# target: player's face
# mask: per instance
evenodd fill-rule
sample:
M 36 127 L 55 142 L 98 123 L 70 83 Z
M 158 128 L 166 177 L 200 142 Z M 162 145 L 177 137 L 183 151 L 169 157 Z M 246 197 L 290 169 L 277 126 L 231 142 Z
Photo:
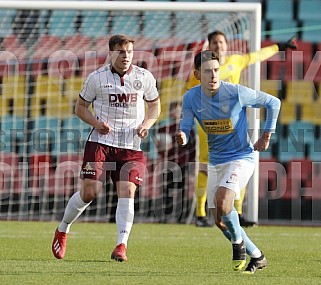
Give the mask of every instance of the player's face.
M 133 56 L 133 43 L 129 43 L 125 45 L 116 45 L 113 51 L 111 51 L 111 60 L 113 66 L 117 72 L 121 74 L 126 72 L 129 68 L 132 62 Z
M 206 95 L 212 95 L 216 93 L 219 88 L 220 84 L 219 73 L 219 62 L 216 60 L 211 60 L 209 61 L 203 62 L 199 71 L 197 71 L 195 75 L 197 79 L 199 79 L 201 83 L 202 88 Z
M 217 35 L 213 37 L 209 43 L 209 50 L 213 51 L 217 53 L 222 56 L 223 55 L 227 52 L 227 43 L 224 36 L 222 35 Z

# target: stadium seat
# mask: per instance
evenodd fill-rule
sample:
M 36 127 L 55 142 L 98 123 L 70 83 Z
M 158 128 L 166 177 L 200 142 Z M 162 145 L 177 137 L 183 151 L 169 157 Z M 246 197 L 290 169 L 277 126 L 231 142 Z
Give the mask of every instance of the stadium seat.
M 158 40 L 159 39 L 169 38 L 172 36 L 171 25 L 172 18 L 171 13 L 163 11 L 145 11 L 143 17 L 143 29 L 142 34 L 147 38 Z
M 61 50 L 62 42 L 61 38 L 59 37 L 48 35 L 41 35 L 39 38 L 31 48 L 32 52 L 30 56 L 30 59 L 32 59 L 32 71 L 35 76 L 37 76 L 43 74 L 47 72 L 47 64 L 48 60 L 52 54 L 58 50 Z
M 308 155 L 309 158 L 314 161 L 318 161 L 321 162 L 321 140 L 320 131 L 321 133 L 320 125 L 318 125 L 317 124 L 316 129 L 319 134 L 319 136 L 315 138 L 313 142 L 310 146 L 309 150 Z
M 55 173 L 55 196 L 60 195 L 71 196 L 72 194 L 80 189 L 81 182 L 80 177 L 80 173 L 82 161 L 82 155 L 79 153 L 75 154 L 71 154 L 61 154 L 57 156 L 57 165 Z
M 12 24 L 17 11 L 13 9 L 1 9 L 0 12 L 0 38 L 3 38 L 10 34 L 13 34 Z
M 283 135 L 279 137 L 278 146 L 278 158 L 280 162 L 285 163 L 286 163 L 291 160 L 296 159 L 302 159 L 306 158 L 307 154 L 307 145 L 305 141 L 308 137 L 304 137 L 305 130 L 297 129 L 296 131 L 295 129 L 291 130 L 290 128 L 291 122 L 289 124 L 288 131 L 286 136 L 283 136 Z
M 91 50 L 92 43 L 92 39 L 90 37 L 81 35 L 82 34 L 75 34 L 73 35 L 64 37 L 63 46 L 62 44 L 62 49 L 69 51 L 73 53 L 79 58 L 84 58 L 85 56 L 85 52 Z
M 288 124 L 288 134 L 289 136 L 289 132 L 293 133 L 295 137 L 299 138 L 300 142 L 306 146 L 311 144 L 314 142 L 315 138 L 315 127 L 313 123 L 307 121 L 299 120 L 295 120 L 297 121 L 293 121 Z
M 180 101 L 183 95 L 185 85 L 185 81 L 183 80 L 178 80 L 170 78 L 163 78 L 161 81 L 160 87 L 161 109 L 162 110 L 161 117 L 164 118 L 168 118 L 169 116 L 169 110 L 170 102 L 176 101 Z
M 83 151 L 84 145 L 91 130 L 91 126 L 82 121 L 80 118 L 75 115 L 73 115 L 63 119 L 62 123 L 61 136 L 61 153 L 78 153 Z
M 55 155 L 60 152 L 60 140 L 61 120 L 53 117 L 45 116 L 39 116 L 34 121 L 33 129 L 31 133 L 31 138 L 30 153 L 44 153 Z
M 277 199 L 283 196 L 284 190 L 286 186 L 286 172 L 284 168 L 275 158 L 265 159 L 260 158 L 259 163 L 259 199 L 265 202 L 271 199 Z
M 297 106 L 291 102 L 284 102 L 283 100 L 279 116 L 279 122 L 283 125 L 287 125 L 291 122 L 295 120 L 297 120 L 298 116 L 297 115 Z
M 48 26 L 49 34 L 53 36 L 61 37 L 70 36 L 74 35 L 77 32 L 76 27 L 76 23 L 78 15 L 78 11 L 76 10 L 53 10 L 51 14 L 48 22 Z
M 81 15 L 82 15 L 81 34 L 87 37 L 90 37 L 95 38 L 101 36 L 106 36 L 108 33 L 107 27 L 108 23 L 108 15 L 109 15 L 108 11 L 82 11 Z
M 270 35 L 270 39 L 276 41 L 286 41 L 292 37 L 292 36 L 297 35 L 298 37 L 298 24 L 296 20 L 292 19 L 283 19 L 281 16 L 280 18 L 271 20 L 270 26 L 271 30 L 272 31 L 269 31 Z M 284 2 L 282 1 L 276 1 L 282 3 Z
M 299 1 L 298 2 L 298 19 L 302 21 L 311 20 L 320 20 L 320 16 L 319 12 L 321 9 L 321 2 L 318 0 L 301 0 Z
M 4 146 L 1 146 L 1 151 L 8 153 L 14 152 L 18 153 L 22 153 L 24 145 L 23 143 L 25 138 L 25 121 L 24 117 L 10 115 L 6 115 L 1 117 L 1 136 L 4 139 L 0 140 L 4 143 Z
M 196 13 L 198 12 L 192 13 L 180 12 L 176 12 L 175 15 L 175 36 L 185 41 L 186 41 L 187 38 L 189 41 L 197 41 L 203 39 L 202 20 L 201 22 L 202 14 L 200 13 Z M 185 32 L 188 31 L 188 33 Z
M 28 53 L 26 46 L 20 40 L 17 35 L 11 34 L 9 34 L 5 36 L 2 41 L 3 50 L 10 52 L 21 62 L 22 61 L 26 61 L 27 59 L 27 51 Z M 23 64 L 26 65 L 26 63 Z M 24 70 L 25 72 L 25 67 Z
M 304 79 L 315 83 L 319 85 L 320 85 L 321 81 L 321 46 L 317 48 L 317 51 L 313 59 L 308 66 Z
M 11 114 L 15 116 L 19 116 L 23 117 L 27 115 L 25 106 L 26 100 L 26 85 L 25 83 L 26 79 L 26 75 L 13 75 L 3 76 L 0 84 L 0 88 L 1 102 L 2 103 L 1 110 L 1 115 L 6 115 Z
M 19 39 L 13 35 L 7 35 L 2 42 L 2 50 L 0 54 L 0 77 L 4 76 L 13 75 L 26 75 L 27 57 L 27 49 L 24 45 L 20 43 Z
M 310 201 L 311 201 L 312 205 L 312 209 L 311 211 L 312 216 L 312 220 L 317 219 L 315 218 L 320 217 L 320 212 L 321 206 L 320 208 L 321 194 L 320 188 L 321 182 L 321 164 L 320 159 L 317 161 L 313 161 L 312 163 L 311 178 L 311 185 L 308 186 L 310 187 L 305 187 L 304 190 L 304 195 L 305 200 Z
M 44 154 L 40 153 L 36 154 L 34 153 L 29 156 L 28 160 L 29 164 L 29 169 L 28 178 L 29 186 L 28 184 L 30 190 L 33 195 L 43 195 L 51 193 L 54 191 L 54 174 L 52 157 L 48 154 Z
M 272 61 L 268 63 L 270 67 L 270 71 L 269 78 L 267 79 L 276 80 L 281 80 L 285 82 L 290 82 L 293 80 L 300 80 L 304 79 L 300 76 L 303 72 L 302 70 L 298 70 L 299 66 L 300 65 L 295 65 L 290 61 Z
M 289 160 L 287 164 L 287 189 L 282 199 L 288 199 L 293 200 L 300 199 L 304 193 L 302 189 L 303 188 L 312 186 L 311 181 L 312 183 L 312 161 L 304 158 L 305 159 L 297 159 Z
M 81 91 L 85 77 L 77 76 L 73 76 L 66 80 L 65 79 L 64 91 L 63 93 L 67 100 L 63 100 L 64 104 L 62 107 L 66 112 L 60 114 L 63 115 L 59 117 L 64 118 L 69 117 L 74 113 L 76 102 L 79 96 L 79 92 Z
M 310 19 L 304 20 L 302 26 L 303 24 L 301 39 L 304 41 L 312 42 L 313 43 L 317 43 L 321 42 L 321 22 L 320 17 L 318 20 L 314 20 Z
M 278 158 L 281 163 L 286 163 L 291 160 L 294 159 L 303 159 L 306 157 L 305 146 L 300 144 L 296 142 L 294 143 L 287 138 L 280 138 L 278 145 L 278 150 L 279 148 L 278 154 Z
M 186 56 L 187 52 L 186 49 L 188 44 L 181 44 L 177 43 L 176 39 L 170 39 L 165 41 L 159 41 L 160 47 L 156 49 L 155 53 L 158 63 L 158 70 L 157 74 L 154 74 L 157 80 L 161 80 L 165 78 L 169 78 L 174 76 L 178 74 L 178 73 L 182 71 L 182 66 L 185 67 L 190 63 L 185 61 Z M 189 65 L 189 70 L 193 69 L 192 68 L 192 64 Z M 181 72 L 179 76 L 184 76 Z M 187 78 L 189 73 L 187 73 L 186 78 Z
M 279 97 L 280 90 L 282 89 L 282 85 L 280 81 L 278 80 L 261 80 L 260 83 L 260 90 L 261 90 L 267 93 L 276 97 Z
M 205 33 L 203 38 L 206 38 L 206 35 L 214 31 L 219 29 L 219 30 L 223 29 L 224 24 L 223 26 L 219 25 L 231 16 L 229 15 L 231 14 L 223 12 L 221 13 L 212 13 L 204 12 L 203 15 L 204 19 L 207 23 L 206 27 L 204 27 L 204 33 Z M 225 32 L 229 36 L 227 32 L 226 31 L 222 31 Z
M 21 190 L 22 181 L 21 170 L 19 167 L 19 158 L 18 154 L 11 152 L 7 153 L 3 152 L 0 152 L 0 193 L 3 194 L 5 193 L 9 195 L 10 193 L 14 192 L 19 193 L 22 189 Z
M 313 82 L 300 80 L 296 80 L 294 81 L 290 81 L 286 83 L 285 98 L 286 101 L 295 104 L 309 103 L 312 104 L 316 98 L 316 91 Z
M 293 17 L 294 11 L 294 1 L 292 0 L 281 0 L 283 1 L 277 0 L 269 0 L 267 1 L 266 2 L 266 8 L 265 19 L 268 20 L 273 20 L 277 21 L 284 20 L 291 20 L 295 17 Z
M 303 121 L 309 122 L 315 125 L 321 125 L 321 111 L 320 113 L 321 107 L 321 103 L 318 99 L 318 101 L 313 102 L 313 104 L 309 103 L 304 103 L 300 104 L 301 106 L 301 115 L 300 119 Z
M 33 95 L 31 99 L 31 103 L 33 107 L 31 111 L 31 116 L 34 118 L 43 115 L 50 115 L 54 117 L 60 117 L 67 113 L 70 113 L 69 98 L 65 97 L 63 92 L 64 84 L 63 86 L 64 81 L 60 78 L 47 75 L 36 76 L 35 86 L 35 90 Z
M 111 19 L 112 23 L 111 27 L 110 34 L 128 34 L 132 36 L 137 36 L 141 34 L 140 27 L 140 17 L 138 12 L 136 12 L 130 11 L 132 12 L 124 11 L 112 11 L 110 14 Z

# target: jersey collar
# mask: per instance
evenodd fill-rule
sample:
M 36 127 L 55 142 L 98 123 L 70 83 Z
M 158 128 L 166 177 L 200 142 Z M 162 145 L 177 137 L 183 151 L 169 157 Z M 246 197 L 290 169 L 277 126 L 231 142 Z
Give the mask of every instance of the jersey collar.
M 118 74 L 120 77 L 123 77 L 123 75 L 119 74 L 111 64 L 111 72 L 114 73 Z M 128 70 L 124 73 L 128 75 L 129 74 L 130 74 L 133 68 L 131 64 L 128 69 Z

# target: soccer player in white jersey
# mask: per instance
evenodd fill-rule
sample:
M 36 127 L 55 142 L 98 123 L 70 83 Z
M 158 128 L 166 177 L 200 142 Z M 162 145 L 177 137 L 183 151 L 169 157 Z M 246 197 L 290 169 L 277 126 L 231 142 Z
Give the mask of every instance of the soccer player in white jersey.
M 110 56 L 110 63 L 91 73 L 87 78 L 79 95 L 75 110 L 77 116 L 87 123 L 92 126 L 85 148 L 81 172 L 82 184 L 80 191 L 75 193 L 68 202 L 62 221 L 57 227 L 52 245 L 52 252 L 56 258 L 61 259 L 65 256 L 67 236 L 73 223 L 96 197 L 102 189 L 103 182 L 110 177 L 116 186 L 118 201 L 116 213 L 116 219 L 118 238 L 115 250 L 111 253 L 111 258 L 117 261 L 128 261 L 126 254 L 128 240 L 133 223 L 134 215 L 134 198 L 137 185 L 141 185 L 144 178 L 145 158 L 140 146 L 141 140 L 148 136 L 148 131 L 155 123 L 160 113 L 160 105 L 159 94 L 156 87 L 156 81 L 152 74 L 147 70 L 132 64 L 134 40 L 126 35 L 115 35 L 110 38 L 109 44 Z M 89 109 L 89 105 L 93 105 L 94 115 Z M 145 113 L 145 101 L 148 107 Z
M 246 264 L 246 253 L 251 257 L 250 261 L 243 273 L 253 274 L 257 269 L 261 269 L 267 266 L 267 261 L 264 255 L 250 239 L 240 225 L 238 214 L 234 207 L 234 200 L 239 199 L 240 191 L 248 182 L 255 168 L 254 151 L 265 151 L 268 147 L 271 134 L 276 129 L 276 123 L 281 104 L 280 100 L 266 93 L 254 90 L 241 85 L 220 81 L 220 68 L 218 55 L 211 51 L 206 50 L 197 54 L 194 59 L 195 71 L 195 77 L 202 82 L 185 93 L 183 100 L 180 130 L 176 136 L 177 143 L 182 146 L 187 143 L 195 118 L 207 134 L 209 154 L 207 193 L 208 206 L 212 211 L 216 224 L 226 238 L 231 241 L 233 251 L 232 266 L 235 271 L 241 270 Z M 261 137 L 252 145 L 248 135 L 248 129 L 246 111 L 248 107 L 257 108 L 264 107 L 267 111 L 265 127 Z

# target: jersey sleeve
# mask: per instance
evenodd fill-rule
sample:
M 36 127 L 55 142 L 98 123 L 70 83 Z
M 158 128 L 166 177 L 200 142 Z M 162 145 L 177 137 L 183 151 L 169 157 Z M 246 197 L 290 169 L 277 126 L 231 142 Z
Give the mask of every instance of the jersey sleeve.
M 82 99 L 88 102 L 92 102 L 95 100 L 97 88 L 96 84 L 95 77 L 96 72 L 92 72 L 94 73 L 89 74 L 84 83 L 79 95 Z
M 159 96 L 159 94 L 156 85 L 156 80 L 152 74 L 147 70 L 145 70 L 146 74 L 145 85 L 145 92 L 144 96 L 146 101 L 149 102 L 156 100 Z
M 277 44 L 276 44 L 263 48 L 256 52 L 252 52 L 248 54 L 248 65 L 251 65 L 257 62 L 261 62 L 266 60 L 271 57 L 277 53 L 278 53 L 279 49 Z
M 267 110 L 266 114 L 266 118 L 264 130 L 268 132 L 275 132 L 276 125 L 279 113 L 281 106 L 281 100 L 271 95 L 264 92 L 255 90 L 241 85 L 237 85 L 239 97 L 240 102 L 242 106 L 248 107 L 259 108 L 263 107 Z
M 189 141 L 190 133 L 193 127 L 194 123 L 194 114 L 191 103 L 192 103 L 188 96 L 185 96 L 189 93 L 186 93 L 183 99 L 182 106 L 182 111 L 180 125 L 180 130 L 184 132 L 187 138 L 187 142 Z

